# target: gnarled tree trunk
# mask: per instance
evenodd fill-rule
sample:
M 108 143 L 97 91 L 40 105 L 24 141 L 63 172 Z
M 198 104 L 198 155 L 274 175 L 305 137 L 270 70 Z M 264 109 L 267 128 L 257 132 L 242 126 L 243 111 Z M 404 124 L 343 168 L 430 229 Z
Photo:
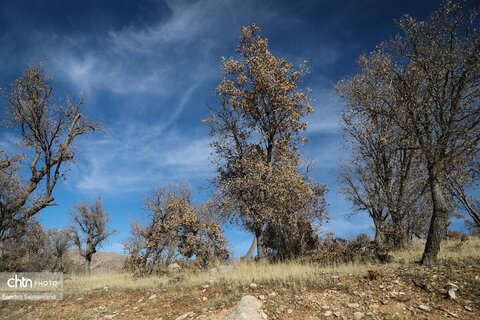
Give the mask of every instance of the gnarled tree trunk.
M 444 192 L 437 174 L 433 168 L 429 168 L 429 181 L 433 204 L 433 212 L 430 224 L 425 250 L 422 257 L 421 264 L 424 265 L 430 265 L 436 262 L 438 253 L 440 249 L 441 241 L 445 234 L 448 217 L 448 207 Z

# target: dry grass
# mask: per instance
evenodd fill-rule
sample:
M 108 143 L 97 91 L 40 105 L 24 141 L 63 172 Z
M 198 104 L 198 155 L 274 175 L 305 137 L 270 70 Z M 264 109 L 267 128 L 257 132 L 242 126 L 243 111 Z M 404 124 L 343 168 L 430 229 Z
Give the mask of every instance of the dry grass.
M 446 240 L 442 242 L 440 251 L 438 258 L 441 262 L 451 260 L 461 260 L 480 256 L 480 237 L 470 237 L 467 241 L 463 242 L 459 240 Z M 395 258 L 395 262 L 399 263 L 412 263 L 420 261 L 424 250 L 424 245 L 417 244 L 419 245 L 413 245 L 406 249 L 394 253 Z
M 341 278 L 357 278 L 364 277 L 368 274 L 368 270 L 382 268 L 396 269 L 420 260 L 423 252 L 423 245 L 416 245 L 403 250 L 393 253 L 394 261 L 386 265 L 352 263 L 326 266 L 322 266 L 312 263 L 295 261 L 271 264 L 262 264 L 251 262 L 235 262 L 234 271 L 229 273 L 210 274 L 207 270 L 185 270 L 167 275 L 136 278 L 129 274 L 102 274 L 87 276 L 66 276 L 64 283 L 65 295 L 84 295 L 106 287 L 115 291 L 146 290 L 156 290 L 177 288 L 184 289 L 213 284 L 236 288 L 249 286 L 252 282 L 258 285 L 299 286 L 303 285 L 314 286 L 323 286 L 328 285 L 335 281 L 332 274 Z M 440 261 L 461 261 L 480 256 L 480 238 L 471 238 L 462 244 L 459 240 L 444 241 L 439 256 Z

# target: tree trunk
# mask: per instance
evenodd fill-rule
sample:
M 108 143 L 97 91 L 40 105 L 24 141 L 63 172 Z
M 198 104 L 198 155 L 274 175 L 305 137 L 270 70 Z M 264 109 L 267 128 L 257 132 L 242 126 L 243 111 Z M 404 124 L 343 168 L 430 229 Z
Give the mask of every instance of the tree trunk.
M 90 274 L 90 268 L 92 257 L 94 250 L 92 247 L 92 242 L 91 235 L 88 235 L 86 244 L 85 255 L 85 274 L 88 275 Z
M 379 223 L 375 223 L 374 221 L 375 229 L 375 236 L 374 241 L 378 247 L 381 247 L 383 240 L 382 242 L 382 237 L 381 224 Z
M 448 217 L 448 208 L 443 189 L 435 172 L 431 169 L 429 169 L 429 182 L 431 190 L 431 194 L 433 203 L 433 212 L 430 224 L 429 231 L 424 251 L 421 262 L 422 265 L 431 265 L 436 263 L 441 241 L 445 234 Z
M 258 229 L 256 230 L 257 248 L 257 257 L 259 261 L 264 260 L 266 257 L 265 248 L 264 250 L 263 242 L 263 238 L 262 229 Z
M 250 248 L 247 253 L 242 259 L 243 260 L 248 260 L 252 259 L 254 251 L 257 246 L 257 238 L 255 234 L 254 237 L 254 238 Z
M 90 274 L 90 269 L 91 261 L 92 257 L 90 256 L 86 256 L 85 259 L 85 274 L 88 275 Z

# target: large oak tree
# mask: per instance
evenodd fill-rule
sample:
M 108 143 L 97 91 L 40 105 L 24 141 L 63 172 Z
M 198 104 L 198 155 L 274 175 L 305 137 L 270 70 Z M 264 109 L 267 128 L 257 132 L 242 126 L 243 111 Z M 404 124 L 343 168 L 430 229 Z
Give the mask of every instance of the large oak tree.
M 360 57 L 359 64 L 361 69 L 358 74 L 343 81 L 344 92 L 350 106 L 362 109 L 362 111 L 387 117 L 399 132 L 397 137 L 404 148 L 418 151 L 428 176 L 427 180 L 433 207 L 427 241 L 421 263 L 426 265 L 435 263 L 442 239 L 445 234 L 449 213 L 449 203 L 446 185 L 450 175 L 455 173 L 458 168 L 471 161 L 477 155 L 480 145 L 480 33 L 478 27 L 478 7 L 467 11 L 464 1 L 456 2 L 447 0 L 423 22 L 405 14 L 398 22 L 401 33 L 381 45 L 376 51 Z
M 215 139 L 213 143 L 213 161 L 217 166 L 217 176 L 214 181 L 219 188 L 224 200 L 234 212 L 234 217 L 240 220 L 246 229 L 254 234 L 257 244 L 257 253 L 260 259 L 265 256 L 263 235 L 269 223 L 289 216 L 294 220 L 284 219 L 284 221 L 322 220 L 326 214 L 324 198 L 325 186 L 317 184 L 303 176 L 297 168 L 301 163 L 298 146 L 306 140 L 299 132 L 306 129 L 306 123 L 302 121 L 303 117 L 314 111 L 310 104 L 309 89 L 304 91 L 298 88 L 303 76 L 307 73 L 306 61 L 297 69 L 283 59 L 274 56 L 268 49 L 268 40 L 259 35 L 260 29 L 256 24 L 242 28 L 242 36 L 236 50 L 240 60 L 222 58 L 223 79 L 216 88 L 217 106 L 211 108 L 211 116 L 204 121 L 211 129 L 210 133 Z M 307 206 L 311 210 L 304 210 Z

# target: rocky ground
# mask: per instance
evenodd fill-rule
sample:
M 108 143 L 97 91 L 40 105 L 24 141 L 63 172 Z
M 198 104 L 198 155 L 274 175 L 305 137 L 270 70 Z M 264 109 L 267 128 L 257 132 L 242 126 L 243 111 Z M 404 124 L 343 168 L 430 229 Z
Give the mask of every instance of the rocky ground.
M 227 284 L 205 284 L 201 286 L 158 288 L 158 290 L 112 290 L 107 287 L 87 293 L 75 294 L 67 294 L 63 301 L 31 302 L 8 301 L 0 302 L 0 319 L 7 319 L 206 319 L 242 319 L 242 312 L 252 312 L 255 316 L 244 313 L 244 319 L 434 319 L 480 319 L 480 258 L 472 258 L 454 262 L 444 262 L 438 266 L 426 268 L 415 264 L 410 264 L 394 268 L 387 265 L 376 265 L 366 274 L 360 275 L 356 274 L 338 276 L 334 274 L 324 275 L 329 278 L 321 286 L 292 282 L 285 285 L 252 282 L 248 285 L 234 287 Z M 242 300 L 243 306 L 235 307 Z

